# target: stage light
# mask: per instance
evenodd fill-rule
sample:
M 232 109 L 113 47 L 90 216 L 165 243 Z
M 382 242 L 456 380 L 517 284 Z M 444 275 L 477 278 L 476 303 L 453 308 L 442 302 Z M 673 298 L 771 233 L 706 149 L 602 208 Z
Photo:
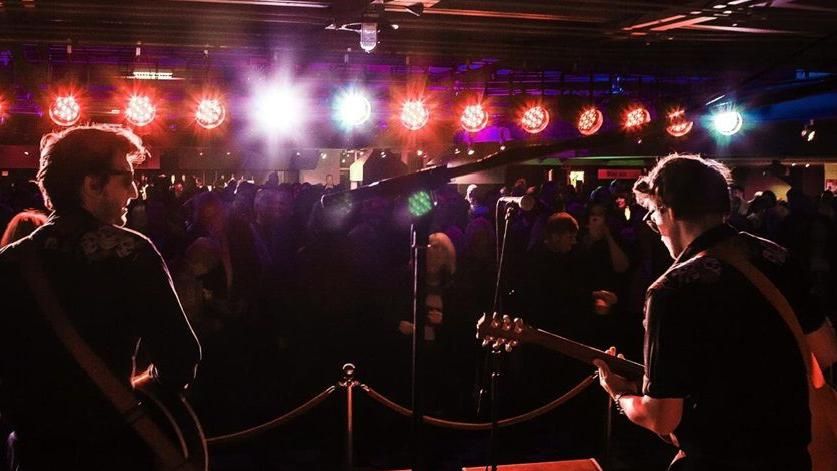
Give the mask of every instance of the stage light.
M 411 195 L 408 199 L 408 209 L 411 215 L 415 217 L 420 217 L 429 213 L 433 208 L 433 202 L 429 193 L 425 191 L 420 191 Z
M 53 122 L 60 126 L 71 126 L 79 121 L 81 108 L 74 96 L 71 95 L 57 96 L 49 108 L 49 115 Z
M 429 111 L 421 100 L 406 100 L 402 106 L 402 109 L 400 117 L 402 123 L 408 130 L 413 131 L 419 130 L 428 123 L 430 114 Z
M 139 127 L 145 126 L 151 123 L 156 115 L 156 108 L 152 103 L 149 97 L 144 95 L 132 95 L 129 99 L 128 105 L 125 110 L 126 119 L 132 124 Z
M 218 99 L 205 98 L 200 101 L 197 107 L 195 117 L 196 122 L 202 127 L 206 129 L 212 129 L 221 125 L 225 121 L 226 112 L 224 104 Z
M 253 120 L 263 132 L 269 135 L 282 134 L 288 134 L 300 127 L 307 112 L 303 95 L 293 87 L 288 84 L 278 84 L 259 89 L 252 97 L 251 106 Z
M 465 131 L 473 133 L 481 131 L 487 126 L 488 120 L 488 114 L 484 109 L 481 104 L 473 104 L 465 107 L 460 119 L 461 126 Z
M 693 121 L 687 120 L 685 116 L 685 111 L 681 109 L 676 109 L 667 114 L 669 123 L 665 130 L 673 137 L 682 137 L 689 133 L 692 129 L 693 125 Z
M 627 130 L 636 130 L 645 124 L 647 124 L 651 119 L 650 113 L 643 107 L 639 106 L 631 109 L 625 113 L 624 124 L 624 128 Z
M 582 135 L 589 136 L 595 134 L 601 127 L 603 123 L 603 115 L 600 110 L 594 107 L 590 107 L 583 110 L 579 117 L 577 124 L 577 129 Z
M 361 27 L 359 32 L 360 36 L 360 46 L 365 52 L 370 53 L 376 47 L 378 42 L 377 38 L 378 24 L 376 23 L 365 22 L 361 23 Z
M 346 128 L 362 125 L 371 117 L 371 105 L 367 97 L 361 92 L 354 90 L 350 90 L 339 94 L 335 102 L 336 118 Z
M 523 130 L 529 133 L 534 134 L 540 133 L 548 126 L 550 117 L 547 109 L 540 105 L 536 105 L 527 109 L 521 118 L 520 123 Z
M 739 112 L 733 109 L 733 110 L 722 111 L 712 116 L 712 121 L 716 131 L 725 136 L 730 136 L 738 132 L 741 128 L 743 124 L 743 117 Z

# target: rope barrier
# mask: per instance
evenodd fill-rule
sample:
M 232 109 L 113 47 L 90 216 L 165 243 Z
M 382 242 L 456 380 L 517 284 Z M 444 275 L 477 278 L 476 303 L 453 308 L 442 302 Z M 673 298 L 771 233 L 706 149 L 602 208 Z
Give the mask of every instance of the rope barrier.
M 315 407 L 329 397 L 337 388 L 337 386 L 330 386 L 319 394 L 300 406 L 283 415 L 265 423 L 257 426 L 234 433 L 208 438 L 207 443 L 211 445 L 227 444 L 245 439 L 267 431 L 278 426 L 282 425 L 287 422 Z
M 586 378 L 562 396 L 534 410 L 514 417 L 498 420 L 498 427 L 506 427 L 530 420 L 551 411 L 576 396 L 596 381 L 597 375 L 594 374 Z M 477 431 L 490 430 L 492 426 L 491 422 L 483 423 L 473 423 L 452 421 L 424 415 L 422 419 L 425 423 L 441 427 L 460 430 Z M 392 401 L 365 384 L 357 384 L 361 389 L 369 395 L 369 397 L 395 412 L 405 416 L 412 416 L 411 410 Z

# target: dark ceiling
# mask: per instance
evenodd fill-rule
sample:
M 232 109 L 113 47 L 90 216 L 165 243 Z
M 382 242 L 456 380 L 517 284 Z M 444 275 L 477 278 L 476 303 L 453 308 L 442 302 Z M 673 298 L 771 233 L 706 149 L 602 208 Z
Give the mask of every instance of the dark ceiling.
M 124 47 L 123 55 L 130 57 L 139 42 L 149 51 L 159 48 L 167 57 L 207 52 L 221 60 L 228 56 L 268 59 L 278 52 L 296 54 L 298 60 L 341 61 L 348 47 L 358 52 L 358 33 L 338 29 L 365 20 L 380 23 L 379 47 L 372 53 L 381 61 L 410 61 L 415 64 L 454 64 L 491 59 L 513 68 L 615 73 L 676 73 L 704 75 L 710 73 L 745 72 L 761 68 L 781 58 L 787 67 L 833 71 L 837 64 L 837 47 L 809 47 L 837 31 L 837 4 L 832 0 L 734 0 L 730 1 L 604 0 L 527 1 L 519 0 L 426 0 L 421 3 L 422 15 L 410 14 L 408 7 L 419 10 L 415 0 L 358 0 L 336 1 L 296 0 L 171 0 L 159 1 L 1 0 L 0 5 L 0 44 L 72 45 L 80 58 L 90 46 Z M 111 48 L 98 51 L 113 56 Z M 398 24 L 397 31 L 387 25 Z

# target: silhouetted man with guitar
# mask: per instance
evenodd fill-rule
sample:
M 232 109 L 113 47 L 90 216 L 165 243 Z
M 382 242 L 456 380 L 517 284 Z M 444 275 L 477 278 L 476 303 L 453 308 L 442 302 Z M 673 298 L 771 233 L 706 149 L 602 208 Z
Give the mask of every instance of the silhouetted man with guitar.
M 128 130 L 108 125 L 76 127 L 43 137 L 37 182 L 52 213 L 47 223 L 32 234 L 0 252 L 0 299 L 4 300 L 0 322 L 0 414 L 14 427 L 12 467 L 20 471 L 71 469 L 98 470 L 131 470 L 172 469 L 186 463 L 181 469 L 204 469 L 206 456 L 201 435 L 196 449 L 189 450 L 190 432 L 183 429 L 181 439 L 154 416 L 158 396 L 139 395 L 138 381 L 142 378 L 176 398 L 193 379 L 201 355 L 199 344 L 175 294 L 165 263 L 151 242 L 143 235 L 123 228 L 129 202 L 138 196 L 132 166 L 147 154 L 138 137 Z M 178 417 L 180 402 L 168 417 Z M 186 420 L 195 419 L 186 404 Z M 143 375 L 136 372 L 148 366 Z M 201 433 L 195 420 L 195 433 Z
M 833 402 L 833 391 L 823 382 L 817 364 L 829 369 L 837 359 L 837 346 L 833 330 L 816 311 L 786 251 L 772 242 L 737 231 L 724 223 L 731 206 L 728 194 L 729 170 L 720 163 L 691 156 L 673 156 L 664 159 L 633 187 L 639 201 L 648 211 L 646 221 L 660 236 L 676 262 L 647 290 L 645 312 L 645 374 L 641 382 L 616 375 L 606 363 L 596 359 L 602 386 L 629 420 L 671 440 L 680 450 L 670 470 L 812 470 L 816 470 L 837 469 L 835 435 L 833 414 L 827 410 L 809 412 L 809 397 Z

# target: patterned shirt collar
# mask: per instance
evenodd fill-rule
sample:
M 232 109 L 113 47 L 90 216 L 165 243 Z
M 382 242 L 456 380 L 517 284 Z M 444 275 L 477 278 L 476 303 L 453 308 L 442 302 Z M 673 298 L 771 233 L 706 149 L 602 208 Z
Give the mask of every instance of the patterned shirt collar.
M 733 236 L 738 232 L 730 225 L 725 223 L 714 227 L 704 232 L 691 242 L 687 248 L 682 252 L 675 262 L 675 265 L 689 260 L 701 252 L 710 248 L 721 241 Z

